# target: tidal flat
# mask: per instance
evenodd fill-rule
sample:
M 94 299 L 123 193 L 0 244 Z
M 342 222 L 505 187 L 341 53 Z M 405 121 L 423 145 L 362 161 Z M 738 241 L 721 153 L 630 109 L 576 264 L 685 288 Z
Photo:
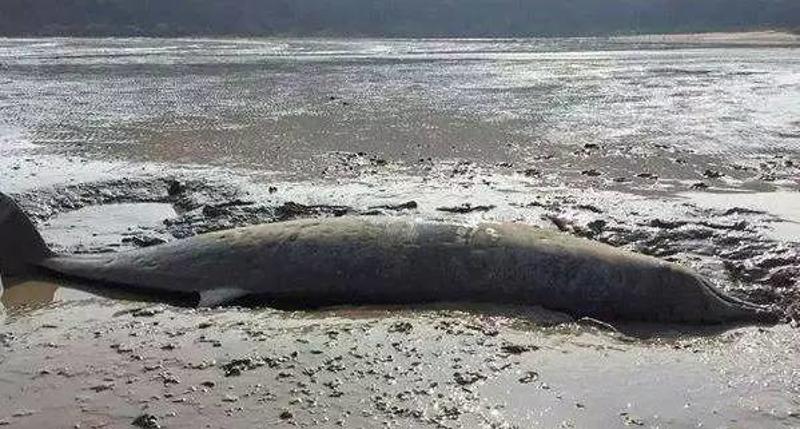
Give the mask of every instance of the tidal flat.
M 4 278 L 0 335 L 0 424 L 16 428 L 67 427 L 239 427 L 288 425 L 334 427 L 795 427 L 800 425 L 800 354 L 797 325 L 800 309 L 800 37 L 776 33 L 728 35 L 495 40 L 236 39 L 0 39 L 0 191 L 17 199 L 55 250 L 80 253 L 117 252 L 228 228 L 301 218 L 354 215 L 403 216 L 472 224 L 485 221 L 522 222 L 685 264 L 735 296 L 776 308 L 786 316 L 778 326 L 687 327 L 584 320 L 532 306 L 499 306 L 465 302 L 407 307 L 343 307 L 306 310 L 269 308 L 269 303 L 200 310 L 162 299 L 66 282 Z

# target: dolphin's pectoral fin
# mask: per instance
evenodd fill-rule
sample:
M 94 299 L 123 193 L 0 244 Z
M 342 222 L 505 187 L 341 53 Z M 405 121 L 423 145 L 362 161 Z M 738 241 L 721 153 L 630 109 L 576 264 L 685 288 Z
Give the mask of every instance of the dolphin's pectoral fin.
M 250 292 L 239 288 L 220 288 L 218 289 L 211 289 L 198 292 L 199 298 L 197 306 L 200 307 L 212 307 L 221 305 L 235 300 L 241 298 L 250 294 Z

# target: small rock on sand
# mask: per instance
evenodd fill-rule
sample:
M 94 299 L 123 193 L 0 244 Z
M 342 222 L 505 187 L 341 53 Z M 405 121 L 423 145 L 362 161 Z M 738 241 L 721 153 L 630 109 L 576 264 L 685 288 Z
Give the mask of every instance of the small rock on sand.
M 533 371 L 526 371 L 518 380 L 519 382 L 523 384 L 527 384 L 535 382 L 539 378 L 539 374 L 537 372 Z
M 160 306 L 156 306 L 154 307 L 148 307 L 142 308 L 135 310 L 131 313 L 133 317 L 152 317 L 156 315 L 164 312 L 164 308 Z
M 518 355 L 527 352 L 536 350 L 540 347 L 528 345 L 506 344 L 501 347 L 501 349 L 503 352 L 514 355 Z
M 450 207 L 440 207 L 435 210 L 446 212 L 461 214 L 465 214 L 473 212 L 486 212 L 494 209 L 497 206 L 491 205 L 481 205 L 473 206 L 469 203 L 465 203 L 460 206 Z
M 153 415 L 149 414 L 143 414 L 134 419 L 131 425 L 144 429 L 160 429 L 161 427 L 157 417 Z

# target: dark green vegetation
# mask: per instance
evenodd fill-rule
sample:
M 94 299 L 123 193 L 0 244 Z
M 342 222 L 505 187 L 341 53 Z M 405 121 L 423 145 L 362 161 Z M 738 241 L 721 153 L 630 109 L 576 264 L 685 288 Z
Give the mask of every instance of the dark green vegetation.
M 796 0 L 3 0 L 0 4 L 0 35 L 147 36 L 216 35 L 410 36 L 549 36 L 731 30 L 774 28 L 800 28 L 800 1 Z

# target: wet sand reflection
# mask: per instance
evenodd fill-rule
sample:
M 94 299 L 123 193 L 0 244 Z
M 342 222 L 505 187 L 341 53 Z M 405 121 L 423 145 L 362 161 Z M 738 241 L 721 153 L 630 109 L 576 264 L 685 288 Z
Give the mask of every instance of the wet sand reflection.
M 198 298 L 192 294 L 139 290 L 133 291 L 122 286 L 99 283 L 76 281 L 72 279 L 53 276 L 40 275 L 32 277 L 0 277 L 0 307 L 4 307 L 9 315 L 22 315 L 56 302 L 73 302 L 77 301 L 105 299 L 140 302 L 145 303 L 162 303 L 182 307 L 196 307 Z
M 51 277 L 0 277 L 0 305 L 10 315 L 23 315 L 44 307 L 55 302 L 65 302 L 107 298 L 112 299 L 148 302 L 164 302 L 176 305 L 183 304 L 170 295 L 163 297 L 152 295 L 135 294 L 123 289 L 111 287 L 103 287 L 99 285 L 85 284 L 55 277 Z
M 6 278 L 1 279 L 0 290 L 0 302 L 9 312 L 16 313 L 25 312 L 48 305 L 54 301 L 60 285 L 50 282 L 25 278 Z

